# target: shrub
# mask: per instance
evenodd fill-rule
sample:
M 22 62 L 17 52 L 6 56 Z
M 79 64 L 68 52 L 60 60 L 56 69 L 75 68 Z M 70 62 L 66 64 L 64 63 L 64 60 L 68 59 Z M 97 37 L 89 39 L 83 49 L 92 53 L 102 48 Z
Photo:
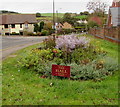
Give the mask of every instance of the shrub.
M 42 36 L 46 36 L 50 33 L 46 30 L 42 30 L 41 33 Z
M 41 36 L 41 32 L 37 32 L 36 34 L 37 36 Z
M 69 34 L 77 31 L 74 29 L 60 29 L 62 30 L 58 30 L 57 34 L 60 35 L 65 34 Z
M 68 52 L 68 50 L 71 51 L 76 48 L 79 47 L 86 47 L 89 42 L 89 39 L 85 37 L 78 37 L 73 34 L 74 35 L 67 35 L 60 37 L 56 39 L 56 48 L 59 49 L 66 49 Z
M 41 13 L 36 13 L 36 17 L 41 17 Z
M 99 27 L 99 26 L 96 22 L 92 21 L 89 21 L 88 24 L 89 29 L 90 27 L 94 28 L 92 27 Z
M 26 56 L 22 56 L 22 57 L 18 64 L 19 64 L 19 66 L 25 67 L 29 69 L 32 69 L 41 75 L 43 75 L 47 77 L 51 77 L 51 66 L 52 64 L 65 65 L 71 66 L 71 79 L 80 80 L 78 79 L 86 80 L 90 79 L 97 80 L 101 80 L 105 78 L 106 76 L 111 75 L 116 71 L 118 70 L 118 63 L 115 59 L 106 56 L 106 52 L 100 49 L 98 42 L 91 41 L 91 39 L 89 39 L 85 36 L 78 36 L 74 35 L 70 36 L 71 35 L 64 35 L 66 36 L 61 36 L 55 39 L 51 37 L 50 37 L 44 41 L 44 47 L 31 50 Z
M 117 71 L 118 69 L 118 62 L 112 58 L 108 57 L 103 57 L 105 58 L 99 59 L 99 58 L 93 61 L 88 63 L 89 64 L 79 64 L 79 65 L 75 63 L 72 63 L 68 65 L 71 66 L 71 79 L 81 79 L 86 80 L 90 79 L 97 80 L 101 80 L 105 78 L 106 76 L 111 75 L 115 72 L 113 71 Z M 111 62 L 107 59 L 111 59 L 112 63 L 109 63 Z M 98 67 L 99 64 L 99 69 Z
M 27 34 L 25 35 L 30 36 L 37 36 L 37 34 L 35 34 L 32 32 L 27 32 Z
M 34 24 L 34 32 L 38 32 L 39 30 L 39 26 L 36 22 L 36 24 Z
M 14 32 L 9 35 L 21 35 L 18 33 Z
M 81 62 L 83 63 L 78 64 L 74 62 L 73 62 L 70 64 L 67 63 L 66 65 L 71 66 L 71 76 L 70 78 L 74 80 L 91 80 L 89 79 L 97 80 L 101 80 L 105 78 L 106 76 L 111 75 L 116 71 L 118 70 L 118 62 L 115 60 L 113 58 L 100 56 L 96 59 L 92 61 L 87 61 L 87 63 Z M 26 67 L 29 69 L 32 69 L 38 73 L 38 74 L 43 75 L 46 77 L 51 77 L 51 70 L 52 64 L 56 64 L 65 65 L 63 62 L 63 60 L 65 59 L 61 58 L 62 54 L 62 51 L 54 49 L 52 50 L 50 49 L 44 50 L 35 49 L 30 52 L 32 53 L 30 53 L 21 59 L 18 63 L 19 66 Z
M 42 21 L 41 20 L 39 27 L 39 32 L 41 32 L 44 26 L 44 22 Z
M 48 37 L 48 38 L 43 41 L 43 42 L 45 49 L 50 48 L 48 49 L 53 49 L 54 48 L 56 44 L 55 45 L 55 41 L 53 37 Z

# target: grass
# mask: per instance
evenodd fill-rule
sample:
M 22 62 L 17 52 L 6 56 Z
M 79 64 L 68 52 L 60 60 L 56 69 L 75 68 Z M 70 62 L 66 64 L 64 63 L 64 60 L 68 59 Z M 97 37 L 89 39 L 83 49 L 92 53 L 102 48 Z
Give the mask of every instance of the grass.
M 53 14 L 54 13 L 41 13 L 42 16 L 51 16 L 52 18 Z M 64 13 L 58 13 L 58 17 L 63 17 Z M 57 13 L 55 13 L 55 16 L 57 16 Z
M 83 20 L 82 19 L 88 18 L 87 17 L 89 16 L 83 15 L 79 15 L 81 16 L 75 16 L 75 18 Z
M 51 17 L 38 17 L 35 19 L 40 20 L 48 20 L 52 21 L 54 19 Z
M 3 80 L 2 85 L 3 89 L 2 94 L 2 101 L 3 105 L 118 105 L 118 72 L 117 72 L 112 76 L 107 77 L 105 80 L 96 82 L 94 81 L 75 81 L 64 79 L 63 80 L 52 78 L 54 79 L 46 79 L 40 78 L 38 74 L 31 70 L 28 70 L 24 68 L 21 69 L 16 66 L 17 62 L 17 60 L 21 55 L 26 54 L 32 49 L 38 47 L 42 44 L 38 44 L 22 49 L 13 54 L 18 56 L 14 57 L 9 57 L 5 60 L 3 62 Z M 117 50 L 116 50 L 118 46 L 115 44 L 107 41 L 101 40 L 99 38 L 101 45 L 104 49 L 104 50 L 108 51 L 110 56 L 117 58 Z M 94 39 L 97 40 L 99 40 L 98 39 Z
M 45 16 L 43 17 L 38 17 L 35 19 L 40 20 L 53 20 L 53 13 L 41 13 L 42 16 Z M 65 13 L 58 13 L 58 17 L 61 17 L 62 18 L 64 14 Z M 57 14 L 54 15 L 57 17 Z

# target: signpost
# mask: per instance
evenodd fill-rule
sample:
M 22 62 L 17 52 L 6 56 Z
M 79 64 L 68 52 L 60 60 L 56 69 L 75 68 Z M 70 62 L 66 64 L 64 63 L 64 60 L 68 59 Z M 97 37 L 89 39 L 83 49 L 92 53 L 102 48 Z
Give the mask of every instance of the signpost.
M 70 66 L 66 66 L 58 65 L 52 65 L 52 75 L 55 76 L 67 77 L 70 78 Z

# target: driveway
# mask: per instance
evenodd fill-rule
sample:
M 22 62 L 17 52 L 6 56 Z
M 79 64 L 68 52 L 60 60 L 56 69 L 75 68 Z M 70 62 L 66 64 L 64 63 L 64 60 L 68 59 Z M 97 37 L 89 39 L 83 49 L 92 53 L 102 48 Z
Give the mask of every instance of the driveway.
M 31 37 L 17 36 L 0 36 L 0 60 L 2 60 L 6 58 L 7 56 L 16 51 L 20 49 L 24 48 L 28 46 L 42 42 L 46 37 Z

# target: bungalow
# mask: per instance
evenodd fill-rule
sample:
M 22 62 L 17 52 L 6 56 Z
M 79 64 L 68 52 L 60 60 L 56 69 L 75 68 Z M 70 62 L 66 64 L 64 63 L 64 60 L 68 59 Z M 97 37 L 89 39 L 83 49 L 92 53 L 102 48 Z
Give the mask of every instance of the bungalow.
M 63 22 L 65 23 L 56 23 L 56 29 L 59 29 L 57 30 L 62 29 L 73 29 L 73 26 L 67 22 Z
M 113 25 L 113 27 L 118 26 L 120 26 L 120 0 L 113 0 L 113 1 L 112 5 L 109 9 L 108 17 L 107 24 L 108 27 L 112 27 Z
M 82 23 L 87 24 L 88 23 L 87 20 L 78 20 L 77 22 L 81 24 Z
M 3 35 L 9 35 L 14 33 L 17 34 L 24 35 L 22 34 L 26 31 L 27 32 L 33 32 L 34 30 L 34 25 L 37 21 L 36 20 L 36 15 L 34 14 L 14 14 L 10 15 L 12 14 L 8 15 L 8 14 L 6 15 L 0 15 L 0 20 L 1 18 L 0 23 L 0 34 Z

